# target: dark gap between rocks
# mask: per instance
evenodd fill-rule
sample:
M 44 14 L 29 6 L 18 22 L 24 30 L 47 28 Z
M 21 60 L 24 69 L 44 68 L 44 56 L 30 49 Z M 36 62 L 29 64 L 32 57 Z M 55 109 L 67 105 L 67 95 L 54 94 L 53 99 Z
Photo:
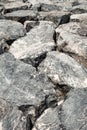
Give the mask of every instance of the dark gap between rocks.
M 23 61 L 25 63 L 30 64 L 37 69 L 35 70 L 38 70 L 38 67 L 41 62 L 46 58 L 47 53 L 45 53 L 41 55 L 34 59 L 29 58 L 23 59 L 20 60 Z
M 12 43 L 16 40 L 8 40 L 6 41 L 9 46 L 13 44 Z
M 71 14 L 67 15 L 62 16 L 61 20 L 59 24 L 59 25 L 67 23 L 71 20 L 70 19 Z

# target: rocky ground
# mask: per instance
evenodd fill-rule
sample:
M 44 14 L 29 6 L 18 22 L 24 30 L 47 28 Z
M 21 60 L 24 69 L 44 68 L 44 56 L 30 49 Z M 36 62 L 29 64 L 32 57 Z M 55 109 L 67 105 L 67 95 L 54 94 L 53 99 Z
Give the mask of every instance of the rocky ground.
M 0 130 L 87 130 L 87 0 L 0 0 Z

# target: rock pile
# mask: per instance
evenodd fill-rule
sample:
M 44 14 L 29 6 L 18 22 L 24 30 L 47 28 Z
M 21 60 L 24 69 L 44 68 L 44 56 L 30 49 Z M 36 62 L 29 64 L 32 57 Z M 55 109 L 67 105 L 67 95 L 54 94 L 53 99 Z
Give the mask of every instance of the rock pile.
M 87 130 L 87 17 L 87 0 L 17 0 L 0 0 L 0 130 Z

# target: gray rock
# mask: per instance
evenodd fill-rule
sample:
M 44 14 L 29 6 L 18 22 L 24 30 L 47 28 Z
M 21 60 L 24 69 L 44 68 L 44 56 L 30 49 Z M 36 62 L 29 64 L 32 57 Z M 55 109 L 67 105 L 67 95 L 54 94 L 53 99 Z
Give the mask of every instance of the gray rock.
M 26 33 L 26 32 L 22 24 L 15 21 L 7 20 L 0 20 L 0 40 L 4 39 L 7 40 L 14 40 L 25 35 Z
M 24 38 L 19 39 L 12 44 L 10 48 L 10 52 L 15 56 L 15 58 L 23 60 L 23 61 L 28 63 L 32 63 L 32 65 L 37 66 L 43 59 L 44 58 L 45 58 L 47 52 L 52 51 L 55 47 L 55 43 L 53 38 L 55 27 L 55 25 L 51 22 L 45 21 L 41 21 L 39 25 L 35 27 L 28 33 L 27 32 L 27 36 L 23 37 Z
M 29 2 L 33 5 L 42 3 L 51 4 L 53 3 L 49 0 L 42 0 L 44 1 L 38 0 L 34 0 L 30 1 L 32 0 L 27 0 L 27 2 Z
M 87 13 L 87 2 L 86 2 L 82 1 L 84 2 L 77 4 L 79 5 L 73 6 L 72 11 L 72 13 L 77 14 L 83 13 Z
M 3 3 L 5 9 L 5 13 L 14 11 L 19 10 L 24 10 L 30 8 L 31 4 L 29 3 L 24 3 L 21 1 L 12 1 L 14 2 Z
M 46 82 L 38 81 L 38 79 L 36 75 L 35 69 L 30 65 L 24 63 L 20 61 L 14 59 L 14 58 L 11 54 L 7 53 L 4 53 L 4 54 L 0 56 L 0 88 L 0 97 L 4 99 L 12 104 L 14 104 L 18 106 L 26 105 L 39 106 L 40 106 L 42 102 L 45 102 L 45 98 L 47 95 L 54 94 L 55 96 L 55 91 L 52 84 L 48 81 L 46 79 L 42 79 L 47 81 Z
M 60 87 L 65 85 L 65 86 L 76 88 L 82 88 L 87 87 L 87 70 L 84 68 L 79 64 L 71 57 L 63 53 L 53 52 L 49 52 L 51 53 L 48 53 L 47 57 L 44 61 L 40 66 L 41 71 L 43 69 L 44 72 L 47 73 L 48 77 L 51 79 L 53 83 L 61 85 L 60 86 Z
M 52 4 L 43 4 L 45 3 L 41 4 L 41 11 L 46 11 L 44 12 L 55 10 L 61 10 L 61 6 L 56 5 Z
M 62 107 L 62 109 L 60 113 L 62 114 L 60 114 L 61 118 L 61 123 L 62 123 L 64 128 L 67 130 L 86 130 L 87 128 L 87 88 L 83 89 L 76 89 L 72 92 L 69 93 L 67 98 L 64 103 Z
M 79 22 L 86 21 L 87 21 L 86 16 L 87 18 L 87 13 L 83 13 L 81 14 L 75 14 L 71 15 L 70 20 L 73 21 Z
M 14 130 L 12 129 L 21 130 L 19 129 L 24 130 L 26 129 L 27 118 L 25 117 L 24 116 L 22 112 L 18 110 L 16 106 L 12 106 L 10 103 L 5 100 L 1 98 L 0 99 L 0 130 Z
M 68 12 L 66 12 L 54 10 L 53 11 L 45 12 L 43 11 L 39 12 L 38 19 L 41 20 L 51 21 L 55 23 L 57 27 L 59 24 L 67 23 L 69 21 L 70 13 Z
M 23 23 L 27 20 L 37 20 L 36 16 L 37 18 L 37 12 L 36 12 L 32 10 L 16 10 L 18 11 L 14 11 L 10 13 L 7 13 L 3 16 L 7 19 L 9 19 L 21 22 L 22 23 Z
M 58 48 L 59 50 L 69 54 L 72 54 L 80 56 L 84 58 L 85 59 L 87 59 L 87 44 L 86 40 L 87 42 L 87 36 L 86 38 L 87 32 L 87 25 L 85 23 L 81 23 L 71 22 L 70 23 L 59 26 L 56 30 L 57 36 L 58 34 L 57 42 Z
M 38 130 L 36 129 L 41 130 L 58 130 L 59 128 L 60 121 L 58 115 L 58 109 L 56 108 L 49 108 L 47 109 L 43 112 L 43 113 L 37 120 L 33 129 L 31 130 Z
M 2 121 L 2 130 L 14 130 L 12 129 L 19 130 L 25 130 L 26 128 L 26 126 L 27 120 L 25 116 L 23 116 L 23 113 L 21 111 L 17 110 L 18 109 L 14 107 L 13 109 L 9 111 Z
M 1 122 L 8 112 L 12 110 L 13 107 L 12 107 L 10 103 L 9 103 L 5 100 L 1 98 L 0 99 L 0 122 Z M 1 130 L 1 129 L 0 128 L 0 130 Z

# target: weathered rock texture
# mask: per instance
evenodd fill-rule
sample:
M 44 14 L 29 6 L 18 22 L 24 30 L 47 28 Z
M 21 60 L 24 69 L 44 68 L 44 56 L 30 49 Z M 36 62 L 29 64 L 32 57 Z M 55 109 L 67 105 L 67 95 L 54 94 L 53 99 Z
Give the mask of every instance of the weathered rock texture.
M 87 130 L 87 17 L 87 0 L 0 0 L 0 130 Z

